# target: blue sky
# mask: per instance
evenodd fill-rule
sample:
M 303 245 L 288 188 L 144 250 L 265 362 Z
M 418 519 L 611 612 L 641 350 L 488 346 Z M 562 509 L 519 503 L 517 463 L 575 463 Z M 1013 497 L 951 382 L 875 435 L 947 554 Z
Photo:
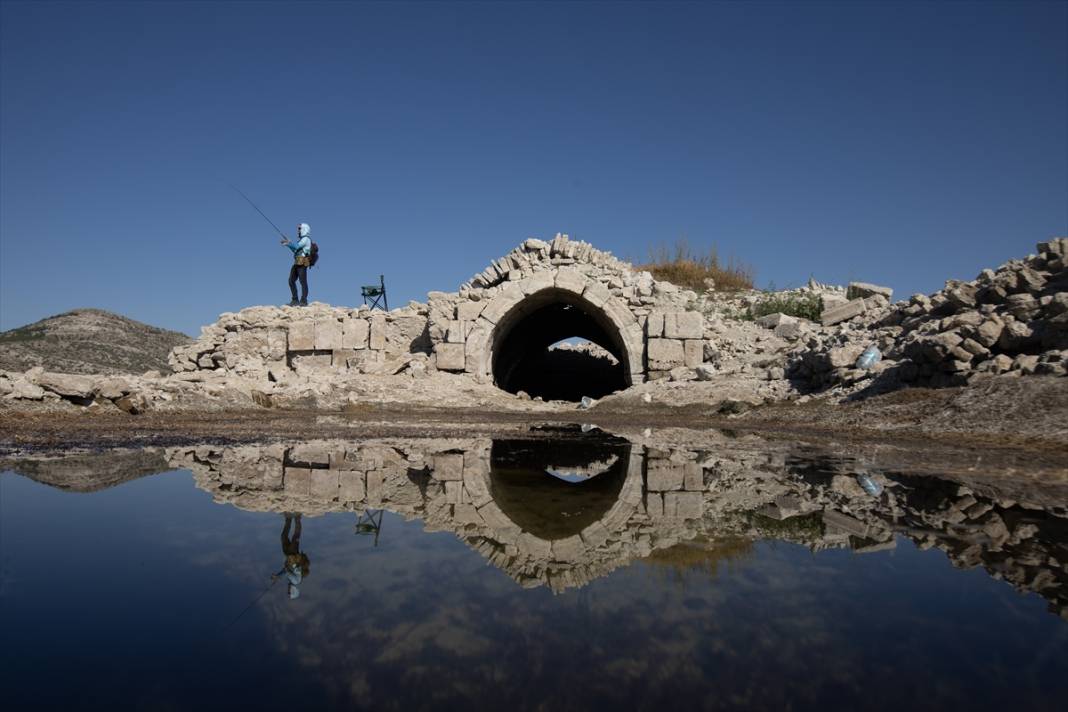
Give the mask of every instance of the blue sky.
M 3 1 L 0 20 L 0 326 L 6 330 L 74 307 L 95 306 L 193 334 L 223 311 L 288 300 L 289 255 L 263 220 L 228 185 L 236 182 L 283 230 L 308 221 L 323 258 L 310 275 L 312 300 L 358 305 L 360 287 L 385 274 L 393 305 L 452 289 L 527 237 L 565 232 L 626 258 L 644 258 L 650 246 L 686 237 L 696 248 L 711 245 L 754 266 L 759 286 L 861 280 L 889 284 L 903 297 L 1034 251 L 1034 243 L 1068 231 L 1068 2 L 578 4 L 132 3 Z

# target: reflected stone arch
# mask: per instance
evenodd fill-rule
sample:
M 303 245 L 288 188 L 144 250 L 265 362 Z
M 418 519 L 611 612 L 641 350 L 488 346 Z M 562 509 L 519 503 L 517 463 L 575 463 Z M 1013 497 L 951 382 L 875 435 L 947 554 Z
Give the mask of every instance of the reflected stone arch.
M 542 273 L 511 284 L 488 301 L 466 339 L 466 370 L 480 380 L 497 382 L 508 379 L 523 357 L 533 350 L 544 349 L 564 338 L 578 336 L 597 344 L 614 355 L 622 366 L 625 385 L 633 385 L 644 381 L 644 341 L 641 327 L 627 305 L 611 295 L 606 287 L 574 269 L 562 269 L 549 273 Z
M 591 553 L 613 536 L 617 536 L 627 523 L 639 510 L 642 500 L 644 488 L 643 465 L 644 453 L 641 447 L 628 445 L 622 465 L 624 477 L 615 501 L 599 518 L 586 526 L 579 532 L 563 538 L 547 538 L 527 530 L 504 510 L 492 498 L 478 509 L 480 514 L 489 525 L 490 536 L 499 540 L 511 541 L 522 557 L 543 562 L 579 563 L 590 558 Z M 487 468 L 477 475 L 480 482 L 478 489 L 493 492 L 491 469 Z M 518 534 L 514 538 L 506 533 L 510 529 Z

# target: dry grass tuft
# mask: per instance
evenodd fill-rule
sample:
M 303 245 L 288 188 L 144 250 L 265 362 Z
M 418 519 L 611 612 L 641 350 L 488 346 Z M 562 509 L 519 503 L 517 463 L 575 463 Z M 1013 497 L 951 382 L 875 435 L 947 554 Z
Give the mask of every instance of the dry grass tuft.
M 685 240 L 678 240 L 672 248 L 662 244 L 650 250 L 648 263 L 637 266 L 637 269 L 649 271 L 658 280 L 663 280 L 700 293 L 709 289 L 705 280 L 712 279 L 715 291 L 731 291 L 748 290 L 753 288 L 754 271 L 751 267 L 731 258 L 725 264 L 721 262 L 715 246 L 711 246 L 706 253 L 694 251 Z

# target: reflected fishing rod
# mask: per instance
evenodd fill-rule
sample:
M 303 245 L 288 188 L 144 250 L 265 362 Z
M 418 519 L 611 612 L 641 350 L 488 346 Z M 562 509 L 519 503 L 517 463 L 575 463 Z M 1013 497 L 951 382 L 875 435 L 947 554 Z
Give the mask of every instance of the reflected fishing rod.
M 282 238 L 288 241 L 289 239 L 257 206 L 253 201 L 238 188 L 234 184 L 229 185 L 244 198 L 278 233 Z

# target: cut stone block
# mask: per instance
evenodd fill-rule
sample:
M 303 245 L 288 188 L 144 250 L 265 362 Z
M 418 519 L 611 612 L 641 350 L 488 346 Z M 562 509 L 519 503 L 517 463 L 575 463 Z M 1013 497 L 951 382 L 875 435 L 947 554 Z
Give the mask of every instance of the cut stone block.
M 288 331 L 288 347 L 290 351 L 298 351 L 313 350 L 315 337 L 314 328 L 314 323 L 310 321 L 300 321 L 290 325 Z
M 433 477 L 438 480 L 444 481 L 463 480 L 464 455 L 461 453 L 441 453 L 433 455 Z
M 682 341 L 672 339 L 650 338 L 647 345 L 647 357 L 649 370 L 666 371 L 685 364 L 685 353 Z
M 342 348 L 342 327 L 341 323 L 334 319 L 316 321 L 314 329 L 315 347 L 316 350 L 332 350 Z
M 881 295 L 890 301 L 893 293 L 892 288 L 861 282 L 850 282 L 847 288 L 846 297 L 851 300 L 854 299 L 871 297 L 877 295 Z
M 484 309 L 485 303 L 481 302 L 465 301 L 457 305 L 455 312 L 457 320 L 464 321 L 474 321 Z
M 363 319 L 350 319 L 343 321 L 342 344 L 342 348 L 347 349 L 363 349 L 367 348 L 369 336 L 369 325 L 367 321 Z
M 654 311 L 648 315 L 645 327 L 645 332 L 647 337 L 654 338 L 662 337 L 664 332 L 664 313 Z
M 344 502 L 362 502 L 366 495 L 366 490 L 365 473 L 357 471 L 341 471 L 339 474 L 339 501 Z
M 821 323 L 825 326 L 830 326 L 854 318 L 867 311 L 868 306 L 864 299 L 855 299 L 845 303 L 845 304 L 824 310 L 821 315 Z
M 703 363 L 703 341 L 699 340 L 686 340 L 684 343 L 684 365 L 688 367 L 693 368 Z
M 703 335 L 703 319 L 701 314 L 697 312 L 677 312 L 666 314 L 664 324 L 664 337 L 675 339 L 701 339 Z
M 369 333 L 369 348 L 373 350 L 384 350 L 386 345 L 385 318 L 377 315 L 371 318 Z
M 438 370 L 457 371 L 463 371 L 465 367 L 465 345 L 462 343 L 440 343 L 434 346 L 434 351 L 436 355 L 436 362 Z
M 653 460 L 648 463 L 647 478 L 647 490 L 652 491 L 661 491 L 682 490 L 685 479 L 685 471 L 683 465 L 665 460 Z

